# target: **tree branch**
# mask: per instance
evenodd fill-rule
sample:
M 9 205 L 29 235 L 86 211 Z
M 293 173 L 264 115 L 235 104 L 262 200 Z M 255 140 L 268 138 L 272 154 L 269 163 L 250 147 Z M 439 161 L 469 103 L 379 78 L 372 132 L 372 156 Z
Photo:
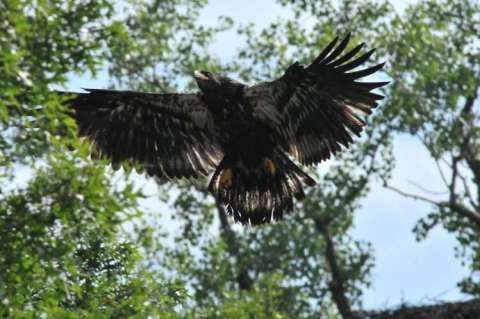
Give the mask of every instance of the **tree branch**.
M 420 190 L 426 193 L 429 193 L 433 195 L 443 195 L 448 193 L 448 191 L 434 191 L 426 188 L 412 180 L 408 180 L 408 183 L 416 187 Z
M 459 173 L 459 177 L 462 182 L 464 191 L 467 198 L 470 204 L 475 210 L 480 211 L 480 207 L 475 201 L 470 191 L 470 188 L 467 181 L 466 177 Z
M 437 201 L 420 195 L 408 193 L 397 188 L 389 185 L 385 184 L 385 188 L 389 189 L 405 197 L 410 198 L 427 202 L 440 208 L 447 208 L 456 213 L 462 216 L 467 218 L 475 224 L 477 231 L 480 231 L 480 213 L 473 210 L 455 200 L 455 201 L 450 200 L 448 201 Z
M 477 154 L 475 146 L 470 143 L 470 138 L 473 132 L 473 128 L 475 127 L 474 118 L 473 107 L 476 100 L 478 96 L 478 88 L 476 88 L 474 94 L 468 97 L 467 98 L 464 106 L 461 112 L 460 119 L 462 119 L 461 124 L 464 129 L 469 129 L 469 131 L 462 146 L 461 152 L 474 176 L 474 181 L 477 186 L 478 196 L 478 202 L 480 202 L 480 159 Z
M 472 154 L 472 150 L 468 150 L 466 154 L 466 161 L 469 167 L 472 172 L 474 177 L 474 181 L 477 186 L 478 194 L 477 193 L 478 202 L 480 202 L 480 159 L 476 159 L 474 154 Z
M 436 158 L 434 158 L 435 163 L 438 171 L 442 180 L 446 187 L 448 187 L 448 183 L 445 175 L 440 165 L 440 163 L 438 159 Z
M 238 260 L 239 258 L 239 249 L 235 232 L 231 228 L 224 206 L 220 202 L 216 201 L 217 212 L 220 220 L 220 227 L 221 235 L 227 246 L 227 249 L 230 255 Z M 236 279 L 240 289 L 243 290 L 251 290 L 253 283 L 248 273 L 248 271 L 243 264 L 239 260 L 238 265 L 238 274 Z
M 358 318 L 352 311 L 347 296 L 346 290 L 344 284 L 345 279 L 342 275 L 342 272 L 337 261 L 337 257 L 333 240 L 329 232 L 328 223 L 323 221 L 318 218 L 313 218 L 317 229 L 323 236 L 326 244 L 325 255 L 330 271 L 332 279 L 329 285 L 330 290 L 335 303 L 343 319 L 353 319 Z
M 459 156 L 453 156 L 452 159 L 452 164 L 451 169 L 452 167 L 451 181 L 448 186 L 449 190 L 449 200 L 452 204 L 457 202 L 456 186 L 456 182 L 458 173 L 458 164 L 461 159 L 461 155 Z

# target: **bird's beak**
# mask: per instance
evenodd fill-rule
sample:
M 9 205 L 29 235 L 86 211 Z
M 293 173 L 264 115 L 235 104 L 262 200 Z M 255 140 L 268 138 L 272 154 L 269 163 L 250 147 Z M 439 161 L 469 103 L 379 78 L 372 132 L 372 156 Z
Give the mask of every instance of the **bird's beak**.
M 209 80 L 209 78 L 203 74 L 203 73 L 199 71 L 195 71 L 193 76 L 194 76 L 195 79 L 200 80 Z

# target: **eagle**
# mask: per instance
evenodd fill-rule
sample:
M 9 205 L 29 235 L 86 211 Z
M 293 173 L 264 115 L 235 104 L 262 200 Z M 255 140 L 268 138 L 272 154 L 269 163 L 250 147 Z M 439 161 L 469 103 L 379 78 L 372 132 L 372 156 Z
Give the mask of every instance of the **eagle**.
M 300 168 L 300 164 L 309 166 L 322 162 L 353 143 L 352 134 L 360 136 L 366 117 L 384 96 L 371 92 L 389 82 L 358 82 L 357 80 L 377 72 L 383 67 L 382 63 L 359 70 L 354 70 L 370 58 L 375 49 L 359 54 L 365 43 L 346 51 L 350 38 L 349 34 L 341 41 L 336 36 L 307 67 L 297 62 L 290 65 L 280 77 L 272 81 L 260 82 L 250 86 L 225 76 L 206 71 L 196 71 L 193 75 L 199 89 L 198 93 L 151 93 L 121 90 L 85 89 L 86 93 L 74 93 L 67 101 L 78 128 L 78 135 L 91 141 L 93 152 L 110 161 L 113 167 L 119 167 L 124 162 L 133 162 L 150 176 L 160 180 L 211 176 L 207 189 L 235 220 L 243 224 L 257 225 L 279 220 L 293 209 L 293 198 L 300 200 L 305 197 L 304 186 L 314 186 L 316 181 Z

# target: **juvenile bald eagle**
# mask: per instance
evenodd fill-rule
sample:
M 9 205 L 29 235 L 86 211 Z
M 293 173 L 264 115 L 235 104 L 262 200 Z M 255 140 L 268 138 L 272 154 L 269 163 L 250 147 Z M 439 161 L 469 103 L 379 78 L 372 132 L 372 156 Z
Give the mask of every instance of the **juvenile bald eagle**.
M 305 67 L 295 62 L 278 79 L 249 86 L 226 77 L 206 71 L 195 72 L 194 76 L 200 91 L 194 94 L 171 93 L 165 94 L 93 89 L 87 89 L 88 93 L 80 93 L 68 102 L 73 108 L 80 135 L 92 141 L 96 151 L 116 164 L 126 161 L 133 161 L 144 167 L 149 176 L 174 178 L 207 176 L 213 172 L 208 189 L 226 207 L 226 211 L 241 223 L 260 224 L 279 219 L 293 208 L 293 197 L 300 199 L 304 197 L 303 185 L 313 186 L 316 182 L 294 163 L 293 159 L 306 166 L 319 163 L 353 142 L 351 133 L 359 135 L 365 123 L 362 117 L 369 114 L 383 96 L 370 91 L 383 86 L 388 82 L 355 82 L 383 68 L 383 63 L 358 71 L 351 71 L 368 60 L 374 50 L 357 57 L 364 43 L 345 53 L 350 35 L 338 44 L 338 37 L 333 40 L 310 65 Z

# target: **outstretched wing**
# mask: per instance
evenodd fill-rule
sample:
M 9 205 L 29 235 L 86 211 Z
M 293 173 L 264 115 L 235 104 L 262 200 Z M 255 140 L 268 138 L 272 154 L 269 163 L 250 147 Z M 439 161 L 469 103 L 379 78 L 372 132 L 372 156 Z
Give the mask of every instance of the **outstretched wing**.
M 383 67 L 383 63 L 358 71 L 348 72 L 365 63 L 375 50 L 369 51 L 359 57 L 355 57 L 364 45 L 363 43 L 344 53 L 350 38 L 349 34 L 337 47 L 338 37 L 331 42 L 309 66 L 303 67 L 297 62 L 289 67 L 281 78 L 270 82 L 262 82 L 247 89 L 246 94 L 248 100 L 253 106 L 253 112 L 256 117 L 274 124 L 279 134 L 281 145 L 295 158 L 300 162 L 307 165 L 314 164 L 326 159 L 341 149 L 341 145 L 348 146 L 352 141 L 351 133 L 359 135 L 366 122 L 361 118 L 371 113 L 371 109 L 376 107 L 383 96 L 370 91 L 385 85 L 389 82 L 357 82 L 356 80 L 374 73 Z
M 149 175 L 157 177 L 195 177 L 209 174 L 216 166 L 221 158 L 221 152 L 215 137 L 211 115 L 208 109 L 198 96 L 194 94 L 162 94 L 107 90 L 87 89 L 88 93 L 78 93 L 68 102 L 74 109 L 74 116 L 78 124 L 79 136 L 88 138 L 93 143 L 96 153 L 111 160 L 114 167 L 118 166 L 121 161 L 130 161 L 140 164 Z

